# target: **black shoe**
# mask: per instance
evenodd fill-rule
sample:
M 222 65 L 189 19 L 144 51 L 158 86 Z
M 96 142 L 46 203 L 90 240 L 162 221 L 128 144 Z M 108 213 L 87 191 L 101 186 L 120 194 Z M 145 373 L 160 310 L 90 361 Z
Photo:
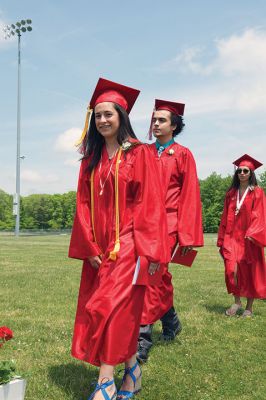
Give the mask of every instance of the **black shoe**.
M 152 333 L 153 325 L 141 325 L 140 328 L 139 336 L 138 341 L 138 347 L 137 354 L 136 356 L 139 363 L 145 363 L 147 360 L 149 351 L 152 346 Z
M 177 335 L 181 332 L 182 328 L 182 326 L 177 314 L 173 306 L 161 319 L 162 323 L 162 333 L 160 339 L 163 341 L 170 341 L 174 340 Z
M 148 359 L 148 357 L 149 349 L 142 346 L 141 347 L 141 343 L 139 343 L 138 346 L 138 350 L 136 355 L 137 361 L 141 364 L 146 363 Z

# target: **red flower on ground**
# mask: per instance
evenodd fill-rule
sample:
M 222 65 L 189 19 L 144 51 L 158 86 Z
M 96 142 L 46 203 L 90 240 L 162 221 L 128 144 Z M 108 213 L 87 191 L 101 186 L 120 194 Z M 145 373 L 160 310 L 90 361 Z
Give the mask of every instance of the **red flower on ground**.
M 13 331 L 7 327 L 6 326 L 2 326 L 1 328 L 0 326 L 0 348 L 3 344 L 3 343 L 13 338 Z

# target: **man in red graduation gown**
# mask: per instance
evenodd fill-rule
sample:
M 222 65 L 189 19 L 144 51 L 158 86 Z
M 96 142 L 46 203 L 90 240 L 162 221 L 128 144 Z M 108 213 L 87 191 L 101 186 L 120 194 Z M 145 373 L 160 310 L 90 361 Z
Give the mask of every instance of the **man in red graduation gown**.
M 169 244 L 172 254 L 177 244 L 181 247 L 182 254 L 186 254 L 194 247 L 203 246 L 202 216 L 199 184 L 197 176 L 195 161 L 189 149 L 177 143 L 174 139 L 182 130 L 184 126 L 183 120 L 184 104 L 156 99 L 155 104 L 155 110 L 152 117 L 150 135 L 152 131 L 157 141 L 151 145 L 151 150 L 156 160 L 160 173 L 161 187 L 164 196 L 167 215 Z M 173 293 L 172 276 L 168 269 L 168 264 L 161 264 L 162 272 L 162 283 L 158 286 L 148 286 L 146 290 L 144 306 L 141 323 L 137 356 L 140 362 L 145 362 L 148 357 L 148 352 L 152 345 L 152 324 L 161 318 L 162 325 L 162 340 L 173 340 L 182 328 L 173 304 Z

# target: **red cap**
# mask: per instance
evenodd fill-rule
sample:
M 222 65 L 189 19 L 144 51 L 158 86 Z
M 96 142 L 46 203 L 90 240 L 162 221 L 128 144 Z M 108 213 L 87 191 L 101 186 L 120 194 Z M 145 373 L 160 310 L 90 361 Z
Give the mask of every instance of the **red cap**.
M 165 100 L 155 99 L 155 104 L 154 111 L 152 112 L 159 110 L 165 110 L 169 111 L 174 114 L 181 116 L 183 116 L 184 112 L 185 104 L 181 103 L 167 101 Z M 153 114 L 152 115 L 149 130 L 148 135 L 150 141 L 152 138 L 152 124 Z
M 184 112 L 185 104 L 182 103 L 172 102 L 169 101 L 156 99 L 155 102 L 155 110 L 167 110 L 173 113 L 174 114 L 181 116 L 183 116 Z
M 238 159 L 232 163 L 238 167 L 242 166 L 246 166 L 250 169 L 254 171 L 255 170 L 261 166 L 264 165 L 258 161 L 247 154 L 245 154 Z
M 90 108 L 94 109 L 97 104 L 104 102 L 111 102 L 115 103 L 119 105 L 126 110 L 128 114 L 129 114 L 140 92 L 140 91 L 108 80 L 101 78 L 99 78 L 98 82 L 95 89 L 90 102 Z

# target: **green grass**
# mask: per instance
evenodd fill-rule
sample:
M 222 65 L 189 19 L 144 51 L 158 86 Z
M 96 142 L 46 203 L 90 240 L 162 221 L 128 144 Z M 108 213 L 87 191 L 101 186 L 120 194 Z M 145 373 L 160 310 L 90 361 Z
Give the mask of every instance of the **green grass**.
M 266 399 L 265 374 L 266 359 L 265 354 L 265 323 L 266 305 L 265 301 L 257 300 L 254 305 L 255 316 L 251 319 L 244 319 L 240 317 L 228 318 L 223 314 L 232 301 L 225 288 L 222 262 L 217 252 L 214 235 L 206 235 L 205 240 L 206 246 L 201 249 L 192 268 L 172 267 L 175 289 L 175 304 L 184 328 L 174 343 L 165 344 L 159 343 L 160 323 L 156 324 L 154 332 L 154 346 L 151 351 L 149 361 L 143 368 L 143 390 L 137 398 L 141 400 L 217 400 L 221 399 L 262 400 Z M 63 400 L 86 399 L 91 390 L 90 383 L 97 378 L 97 369 L 71 358 L 70 351 L 72 333 L 81 269 L 81 262 L 67 258 L 69 236 L 24 237 L 0 236 L 0 326 L 5 325 L 14 330 L 15 338 L 0 349 L 0 359 L 15 359 L 20 372 L 27 375 L 28 382 L 25 400 Z M 117 376 L 118 384 L 122 376 Z

